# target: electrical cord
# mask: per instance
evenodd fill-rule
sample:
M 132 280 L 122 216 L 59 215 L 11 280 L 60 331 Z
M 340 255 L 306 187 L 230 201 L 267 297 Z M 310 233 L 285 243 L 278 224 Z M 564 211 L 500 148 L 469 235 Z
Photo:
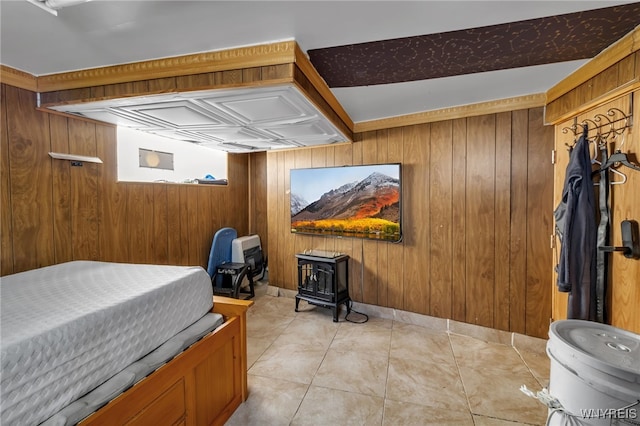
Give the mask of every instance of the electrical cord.
M 361 312 L 357 311 L 352 308 L 353 303 L 350 299 L 348 302 L 349 306 L 348 307 L 348 313 L 346 314 L 344 320 L 350 322 L 360 324 L 368 322 L 369 316 Z M 357 321 L 349 319 L 349 315 L 353 314 L 351 313 L 355 313 L 364 317 L 364 320 Z
M 549 426 L 553 417 L 559 415 L 562 419 L 562 424 L 568 426 L 577 426 L 586 425 L 584 417 L 579 416 L 566 410 L 558 399 L 550 394 L 547 388 L 543 388 L 542 390 L 535 393 L 527 388 L 526 385 L 522 385 L 520 389 L 524 394 L 535 399 L 536 399 L 548 407 L 549 411 L 545 426 Z M 640 425 L 640 423 L 635 420 L 622 418 L 623 419 L 616 418 L 616 424 L 621 425 Z M 639 400 L 629 405 L 616 409 L 611 409 L 617 412 L 640 405 L 640 400 Z
M 348 311 L 345 316 L 345 320 L 354 323 L 366 323 L 369 319 L 368 315 L 361 312 L 356 311 L 352 308 L 353 302 L 349 298 L 348 303 Z M 361 294 L 362 299 L 364 300 L 364 290 L 363 286 L 364 278 L 364 245 L 361 245 L 361 278 L 360 282 Z M 364 320 L 360 321 L 355 321 L 348 318 L 351 313 L 355 313 L 364 316 Z

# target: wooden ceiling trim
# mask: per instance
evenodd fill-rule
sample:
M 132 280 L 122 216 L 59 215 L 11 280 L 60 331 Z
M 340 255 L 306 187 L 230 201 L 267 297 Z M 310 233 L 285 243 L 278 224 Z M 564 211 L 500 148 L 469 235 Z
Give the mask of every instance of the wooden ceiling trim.
M 37 91 L 46 92 L 112 84 L 154 79 L 199 74 L 203 73 L 290 63 L 294 63 L 296 45 L 295 40 L 275 43 L 260 45 L 160 59 L 82 70 L 37 77 Z
M 435 110 L 377 120 L 355 123 L 353 132 L 358 133 L 434 122 L 497 113 L 544 106 L 546 97 L 544 93 L 535 94 L 504 99 Z
M 29 90 L 33 92 L 37 92 L 37 82 L 36 77 L 30 74 L 4 65 L 0 64 L 0 83 L 6 84 L 12 86 L 23 89 Z
M 640 49 L 640 26 L 639 26 L 622 38 L 608 47 L 595 57 L 577 70 L 554 86 L 549 89 L 546 93 L 547 98 L 546 103 L 550 103 L 599 74 L 611 66 Z
M 120 83 L 109 85 L 78 89 L 72 89 L 41 93 L 42 106 L 48 107 L 62 105 L 101 101 L 131 97 L 160 95 L 170 93 L 183 93 L 203 90 L 238 89 L 255 88 L 288 84 L 293 83 L 293 64 L 281 64 L 271 68 L 277 68 L 279 72 L 264 76 L 261 81 L 249 77 L 249 81 L 244 81 L 245 70 L 238 70 L 243 76 L 242 81 L 226 82 L 220 75 L 224 72 L 214 72 L 207 75 L 202 74 L 181 76 L 175 78 L 160 87 L 148 83 L 157 81 L 157 79 L 137 82 L 141 84 L 136 87 L 135 83 Z
M 595 97 L 587 102 L 580 103 L 579 107 L 572 104 L 564 104 L 558 105 L 558 100 L 547 105 L 545 113 L 545 125 L 556 125 L 586 112 L 599 105 L 605 104 L 616 99 L 627 95 L 640 89 L 640 79 L 637 77 L 632 80 L 610 91 Z
M 346 136 L 349 142 L 353 141 L 353 128 L 348 126 L 336 112 L 332 108 L 330 105 L 307 79 L 298 77 L 294 82 L 294 84 L 307 100 L 318 110 L 324 114 L 324 116 Z
M 306 77 L 313 86 L 329 105 L 332 109 L 348 127 L 351 132 L 354 127 L 354 123 L 337 99 L 323 78 L 318 73 L 308 58 L 296 43 L 295 50 L 295 60 L 296 64 L 300 70 Z

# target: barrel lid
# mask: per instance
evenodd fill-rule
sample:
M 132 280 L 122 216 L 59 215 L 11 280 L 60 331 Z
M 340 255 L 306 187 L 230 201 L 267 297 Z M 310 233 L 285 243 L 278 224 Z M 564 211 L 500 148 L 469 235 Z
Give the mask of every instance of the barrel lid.
M 571 349 L 579 352 L 599 365 L 608 366 L 607 371 L 611 368 L 622 370 L 631 374 L 640 375 L 640 335 L 608 325 L 585 320 L 562 320 L 551 323 L 549 332 L 550 340 L 556 338 Z

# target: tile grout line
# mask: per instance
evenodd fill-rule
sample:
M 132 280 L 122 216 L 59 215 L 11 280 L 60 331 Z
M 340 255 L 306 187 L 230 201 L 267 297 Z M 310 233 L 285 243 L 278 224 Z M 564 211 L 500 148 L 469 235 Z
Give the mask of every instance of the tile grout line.
M 387 400 L 387 389 L 389 381 L 390 362 L 391 358 L 390 357 L 393 338 L 394 329 L 395 329 L 396 320 L 392 318 L 391 323 L 391 331 L 389 339 L 389 347 L 387 355 L 386 376 L 385 381 L 383 401 L 382 414 L 381 425 L 384 425 L 385 416 L 386 412 Z M 395 316 L 395 309 L 394 311 L 394 318 Z
M 460 369 L 459 363 L 451 340 L 451 332 L 448 330 L 446 331 L 447 337 L 449 344 L 450 349 L 452 353 L 456 367 L 459 379 L 462 386 L 465 398 L 467 402 L 468 410 L 473 424 L 475 425 L 475 421 L 468 394 Z M 447 324 L 448 326 L 448 319 Z
M 258 362 L 263 355 L 272 347 L 279 337 L 280 338 L 282 336 L 295 320 L 299 313 L 295 312 L 291 320 L 282 330 L 281 332 L 277 334 L 269 344 L 256 359 L 253 364 L 254 365 Z M 290 419 L 288 424 L 291 425 L 303 402 L 307 395 L 311 385 L 311 383 L 309 383 L 306 390 L 299 403 L 295 411 Z M 265 378 L 271 378 L 268 376 L 263 376 L 255 374 L 253 375 Z M 326 351 L 325 354 L 326 357 Z M 315 372 L 314 375 L 315 378 Z
M 331 340 L 327 346 L 324 352 L 322 359 L 318 365 L 304 394 L 301 399 L 299 404 L 289 422 L 289 426 L 292 423 L 299 411 L 305 399 L 306 398 L 315 378 L 326 358 L 329 350 L 331 346 L 334 341 L 339 329 L 342 327 L 342 323 L 339 323 L 333 336 Z M 296 317 L 298 314 L 296 312 Z

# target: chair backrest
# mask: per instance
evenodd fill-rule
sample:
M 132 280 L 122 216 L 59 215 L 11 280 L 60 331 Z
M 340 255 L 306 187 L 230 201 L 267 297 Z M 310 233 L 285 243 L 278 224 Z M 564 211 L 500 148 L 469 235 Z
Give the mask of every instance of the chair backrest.
M 213 277 L 217 266 L 224 263 L 231 262 L 232 258 L 232 242 L 237 236 L 237 231 L 233 228 L 226 227 L 218 230 L 214 235 L 210 252 L 207 271 L 210 276 Z

